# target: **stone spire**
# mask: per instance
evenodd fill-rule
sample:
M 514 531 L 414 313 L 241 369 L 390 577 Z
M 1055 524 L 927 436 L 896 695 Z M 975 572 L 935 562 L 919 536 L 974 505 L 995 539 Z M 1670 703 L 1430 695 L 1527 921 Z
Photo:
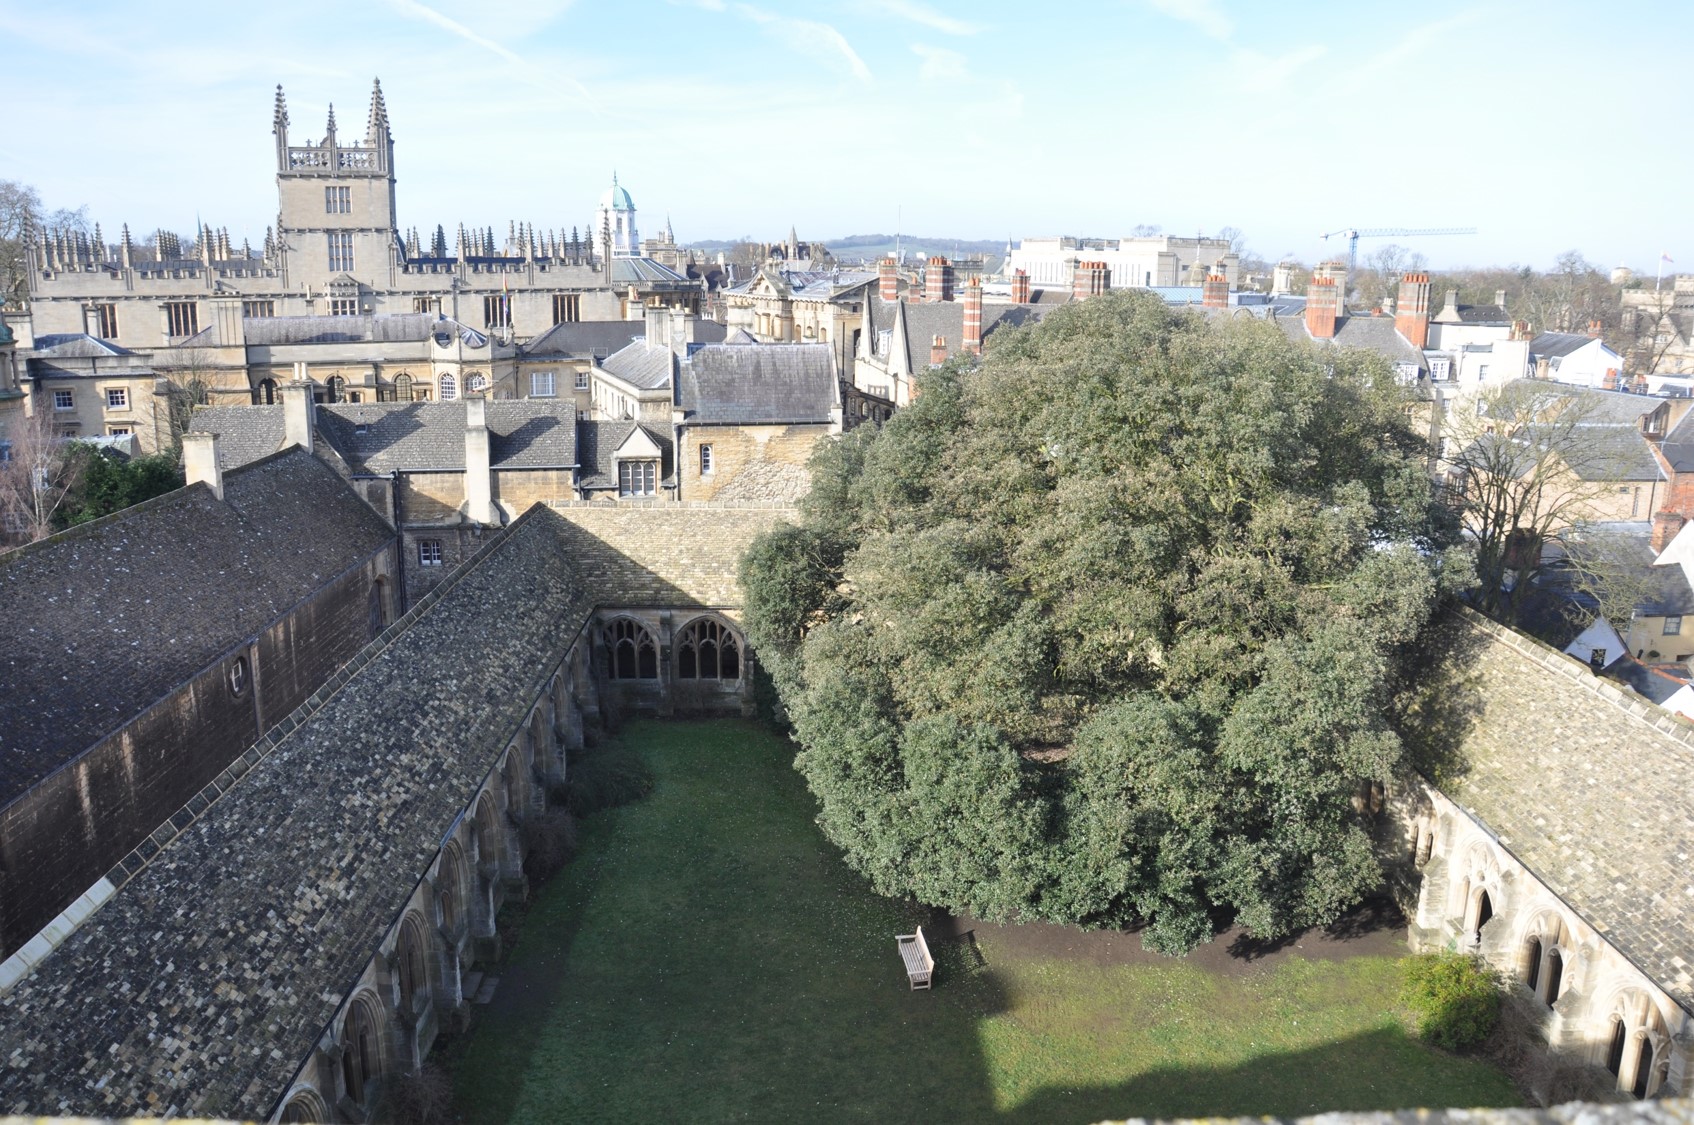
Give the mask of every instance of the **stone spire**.
M 280 84 L 276 87 L 275 107 L 273 122 L 273 132 L 280 137 L 285 137 L 289 121 L 283 88 Z
M 333 103 L 329 103 L 325 139 L 326 143 L 333 145 L 336 133 L 336 124 Z
M 133 269 L 133 246 L 130 232 L 126 222 L 122 227 L 120 246 L 120 263 L 124 269 Z
M 373 88 L 367 126 L 367 141 L 373 145 L 379 143 L 379 133 L 389 132 L 389 122 L 384 98 L 380 85 L 380 78 L 373 81 Z

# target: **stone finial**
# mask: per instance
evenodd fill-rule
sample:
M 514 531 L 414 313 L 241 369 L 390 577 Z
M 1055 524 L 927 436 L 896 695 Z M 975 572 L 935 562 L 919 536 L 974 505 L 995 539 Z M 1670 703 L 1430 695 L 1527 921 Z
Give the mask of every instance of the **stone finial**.
M 390 127 L 384 98 L 380 85 L 380 78 L 373 80 L 373 88 L 367 126 L 367 141 L 373 144 L 378 142 L 380 134 L 387 133 Z
M 273 122 L 273 132 L 279 136 L 285 135 L 289 121 L 283 88 L 280 84 L 276 87 L 275 108 Z
M 333 143 L 336 132 L 336 124 L 333 103 L 330 103 L 328 107 L 327 123 L 326 128 L 326 141 Z

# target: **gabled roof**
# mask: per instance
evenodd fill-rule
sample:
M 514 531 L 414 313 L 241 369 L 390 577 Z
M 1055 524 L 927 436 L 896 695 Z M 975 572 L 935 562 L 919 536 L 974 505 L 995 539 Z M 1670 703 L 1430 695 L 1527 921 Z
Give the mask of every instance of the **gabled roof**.
M 337 403 L 318 406 L 317 429 L 354 468 L 377 474 L 395 471 L 449 471 L 465 469 L 466 405 L 463 400 L 443 403 Z M 496 469 L 554 468 L 576 466 L 575 405 L 572 401 L 496 400 L 485 402 L 491 466 Z
M 205 485 L 191 486 L 0 556 L 0 634 L 7 638 L 0 660 L 6 691 L 0 693 L 0 803 L 11 799 L 131 720 L 240 642 L 257 633 L 319 587 L 382 547 L 394 534 L 332 469 L 297 449 L 226 474 L 221 503 Z
M 537 359 L 556 357 L 604 357 L 615 353 L 643 335 L 645 328 L 641 320 L 570 322 L 558 324 L 532 339 L 520 348 L 521 359 Z
M 1596 337 L 1577 333 L 1543 332 L 1532 339 L 1529 346 L 1529 353 L 1532 358 L 1546 357 L 1550 358 L 1561 357 L 1580 350 L 1590 344 L 1602 342 Z
M 598 364 L 601 369 L 637 389 L 656 390 L 670 386 L 676 366 L 676 357 L 669 348 L 650 346 L 643 340 L 638 340 L 609 356 Z
M 643 257 L 619 257 L 612 260 L 611 280 L 614 285 L 622 286 L 631 284 L 642 285 L 654 283 L 690 283 L 688 278 L 651 258 Z
M 218 434 L 219 460 L 225 471 L 249 464 L 277 452 L 282 447 L 285 437 L 284 407 L 280 405 L 257 405 L 253 406 L 199 406 L 194 409 L 188 428 L 192 431 Z
M 1427 371 L 1428 364 L 1422 350 L 1414 347 L 1397 331 L 1393 318 L 1350 315 L 1336 319 L 1336 336 L 1329 340 L 1316 339 L 1310 334 L 1303 315 L 1279 316 L 1274 318 L 1286 335 L 1294 341 L 1359 348 L 1375 352 L 1394 362 L 1414 365 L 1421 371 Z
M 137 354 L 111 342 L 84 333 L 68 333 L 36 336 L 34 346 L 28 352 L 30 358 L 53 359 L 78 359 L 132 356 Z
M 661 451 L 661 475 L 668 477 L 672 462 L 672 443 L 668 434 L 659 429 L 631 421 L 583 420 L 579 425 L 580 486 L 586 491 L 617 487 L 615 455 L 638 430 Z
M 781 344 L 753 346 L 709 346 L 696 351 L 680 369 L 677 400 L 689 423 L 758 424 L 828 424 L 839 407 L 839 387 L 831 347 L 819 344 Z
M 903 333 L 905 370 L 910 373 L 926 370 L 930 365 L 932 341 L 935 336 L 945 337 L 949 354 L 958 354 L 963 341 L 964 305 L 961 301 L 939 302 L 884 301 L 873 295 L 866 301 L 867 331 L 874 348 L 877 344 L 876 334 L 884 330 L 891 331 L 891 344 L 898 345 Z M 984 343 L 999 328 L 1033 323 L 1055 306 L 1039 307 L 1033 304 L 994 304 L 985 302 L 982 309 L 982 330 Z
M 247 318 L 242 325 L 247 345 L 269 346 L 361 342 L 419 342 L 427 340 L 438 330 L 449 330 L 454 326 L 431 312 L 349 316 L 329 316 L 325 315 Z

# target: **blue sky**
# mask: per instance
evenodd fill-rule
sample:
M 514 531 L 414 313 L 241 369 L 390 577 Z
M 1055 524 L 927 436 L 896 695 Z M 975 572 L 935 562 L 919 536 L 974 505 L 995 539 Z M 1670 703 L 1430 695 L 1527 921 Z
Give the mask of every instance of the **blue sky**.
M 258 241 L 275 215 L 272 90 L 285 85 L 295 137 L 320 136 L 332 100 L 342 133 L 363 133 L 372 76 L 381 76 L 396 137 L 401 224 L 587 226 L 614 167 L 636 201 L 644 234 L 671 216 L 679 239 L 841 235 L 894 230 L 957 238 L 1082 234 L 1112 237 L 1149 222 L 1179 234 L 1239 226 L 1262 254 L 1319 257 L 1321 232 L 1348 226 L 1477 226 L 1479 235 L 1410 241 L 1438 266 L 1516 262 L 1545 266 L 1563 249 L 1651 270 L 1661 249 L 1694 269 L 1694 222 L 1685 203 L 1694 174 L 1682 89 L 1694 32 L 1694 2 L 1329 3 L 1318 0 L 1130 0 L 1044 4 L 926 0 L 624 0 L 398 0 L 55 3 L 0 1 L 6 134 L 0 138 L 0 176 L 35 184 L 51 206 L 86 205 L 106 229 L 192 228 L 196 215 Z

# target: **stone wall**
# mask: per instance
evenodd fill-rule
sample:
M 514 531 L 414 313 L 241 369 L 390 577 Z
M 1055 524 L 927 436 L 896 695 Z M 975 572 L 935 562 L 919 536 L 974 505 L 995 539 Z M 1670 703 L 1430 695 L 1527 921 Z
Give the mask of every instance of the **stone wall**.
M 829 425 L 753 426 L 684 426 L 679 433 L 678 468 L 681 498 L 686 501 L 711 501 L 753 466 L 776 464 L 802 471 L 788 476 L 801 482 L 800 494 L 789 489 L 780 494 L 739 497 L 789 503 L 797 502 L 808 480 L 804 470 L 817 443 L 831 433 Z M 700 446 L 704 444 L 712 446 L 712 473 L 701 474 Z

